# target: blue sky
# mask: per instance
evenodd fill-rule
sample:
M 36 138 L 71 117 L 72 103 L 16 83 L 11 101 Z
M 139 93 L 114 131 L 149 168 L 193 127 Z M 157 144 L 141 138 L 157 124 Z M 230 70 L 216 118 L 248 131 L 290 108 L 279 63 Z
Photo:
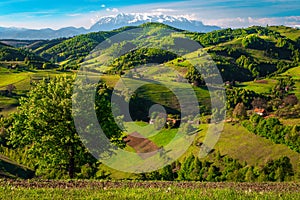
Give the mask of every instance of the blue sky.
M 49 27 L 55 29 L 68 26 L 84 27 L 88 28 L 101 17 L 109 15 L 114 15 L 118 13 L 136 13 L 163 14 L 175 16 L 183 16 L 191 19 L 203 21 L 206 24 L 217 25 L 223 27 L 244 27 L 252 25 L 279 25 L 300 26 L 300 0 L 209 0 L 179 0 L 175 1 L 169 0 L 133 0 L 129 1 L 125 0 L 109 0 L 105 1 L 97 0 L 68 0 L 70 1 L 58 0 L 2 0 L 0 3 L 0 26 L 5 27 L 9 27 L 44 28 Z

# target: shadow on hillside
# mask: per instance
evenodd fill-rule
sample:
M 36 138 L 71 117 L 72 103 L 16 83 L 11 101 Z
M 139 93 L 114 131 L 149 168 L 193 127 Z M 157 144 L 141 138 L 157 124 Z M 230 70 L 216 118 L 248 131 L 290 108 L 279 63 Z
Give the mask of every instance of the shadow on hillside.
M 21 166 L 16 163 L 11 162 L 11 161 L 4 158 L 0 158 L 0 177 L 18 178 L 27 179 L 33 178 L 35 173 L 34 171 L 25 167 Z

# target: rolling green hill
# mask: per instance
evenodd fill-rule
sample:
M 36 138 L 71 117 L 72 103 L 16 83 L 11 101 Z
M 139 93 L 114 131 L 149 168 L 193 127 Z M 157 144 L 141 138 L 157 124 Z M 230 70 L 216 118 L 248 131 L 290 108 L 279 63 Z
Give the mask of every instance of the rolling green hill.
M 0 44 L 0 61 L 24 61 L 26 57 L 30 60 L 39 61 L 44 61 L 46 60 L 37 55 L 33 53 L 32 53 L 25 49 L 21 49 L 17 48 L 1 43 Z
M 229 123 L 226 123 L 223 131 L 217 143 L 214 148 L 214 153 L 208 156 L 210 161 L 215 160 L 214 156 L 217 151 L 224 156 L 228 156 L 231 158 L 239 160 L 241 162 L 245 162 L 249 165 L 259 167 L 265 165 L 268 161 L 272 160 L 276 160 L 282 156 L 288 156 L 291 160 L 294 169 L 298 170 L 299 166 L 298 163 L 300 159 L 300 154 L 288 148 L 287 146 L 273 143 L 267 139 L 257 136 L 252 133 L 248 131 L 243 127 L 237 124 L 233 125 Z M 200 126 L 201 131 L 197 135 L 193 143 L 185 154 L 181 156 L 180 161 L 182 162 L 193 153 L 194 157 L 199 155 L 200 149 L 197 145 L 198 143 L 203 141 L 206 136 L 208 125 L 204 124 Z M 159 146 L 168 144 L 174 136 L 178 129 L 173 129 L 169 131 L 162 131 L 158 134 L 151 137 L 149 139 Z M 106 173 L 111 173 L 111 178 L 116 179 L 125 179 L 134 178 L 138 175 L 133 175 L 129 173 L 120 172 L 104 165 L 100 168 L 108 172 Z M 142 127 L 147 125 L 147 123 L 141 122 L 134 122 Z M 130 151 L 132 149 L 128 148 L 126 150 Z M 208 158 L 203 158 L 204 160 Z M 130 127 L 128 130 L 130 131 Z
M 299 44 L 285 37 L 274 31 L 272 31 L 267 28 L 258 28 L 254 27 L 250 29 L 252 34 L 245 34 L 235 35 L 235 38 L 212 46 L 205 48 L 213 57 L 222 72 L 223 78 L 226 80 L 234 80 L 243 81 L 252 80 L 255 78 L 264 77 L 276 72 L 276 73 L 285 71 L 287 69 L 297 65 L 296 61 L 300 56 L 295 54 L 299 49 Z M 237 72 L 239 73 L 240 77 L 238 77 Z M 200 38 L 200 42 L 204 39 Z
M 285 27 L 252 27 L 244 29 L 226 29 L 204 34 L 198 33 L 185 32 L 175 29 L 184 35 L 200 43 L 211 55 L 221 71 L 224 81 L 229 81 L 233 80 L 242 81 L 249 81 L 260 77 L 264 77 L 274 73 L 281 73 L 292 67 L 296 66 L 299 61 L 299 43 L 297 39 L 297 34 L 299 38 L 299 30 Z M 79 63 L 82 62 L 84 57 L 98 44 L 105 39 L 124 30 L 132 29 L 134 27 L 127 27 L 110 32 L 101 32 L 82 35 L 67 39 L 60 39 L 37 42 L 27 47 L 44 58 L 53 62 L 57 62 L 71 68 L 77 68 Z M 167 26 L 156 23 L 150 23 L 139 26 L 148 28 L 149 34 L 158 33 Z M 144 52 L 141 51 L 129 56 L 133 62 L 140 59 Z M 159 41 L 158 48 L 173 41 Z
M 133 27 L 124 27 L 126 28 L 121 28 L 117 30 L 108 32 L 99 32 L 82 35 L 77 36 L 70 38 L 57 39 L 48 41 L 40 41 L 28 46 L 28 48 L 45 59 L 56 63 L 60 63 L 64 65 L 69 65 L 70 68 L 77 68 L 79 63 L 83 61 L 83 60 L 88 54 L 91 51 L 101 42 L 105 40 L 105 39 L 123 31 Z
M 295 41 L 299 40 L 300 34 L 300 29 L 293 28 L 284 26 L 272 26 L 270 27 L 269 28 L 269 29 L 280 33 L 281 35 L 286 37 L 290 39 Z

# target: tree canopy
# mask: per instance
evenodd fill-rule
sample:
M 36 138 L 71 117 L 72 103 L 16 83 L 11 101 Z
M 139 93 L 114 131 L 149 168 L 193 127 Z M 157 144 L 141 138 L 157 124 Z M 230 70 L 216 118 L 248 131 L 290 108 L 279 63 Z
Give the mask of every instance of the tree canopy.
M 28 153 L 32 158 L 37 160 L 36 165 L 37 174 L 54 173 L 61 173 L 62 177 L 67 175 L 71 178 L 76 177 L 76 172 L 80 172 L 82 166 L 88 164 L 91 166 L 97 162 L 83 145 L 78 134 L 77 134 L 72 115 L 72 101 L 74 77 L 67 77 L 66 76 L 53 78 L 48 82 L 45 80 L 38 84 L 28 93 L 28 97 L 20 99 L 20 106 L 17 113 L 14 114 L 9 140 L 11 145 L 15 147 L 26 147 Z M 99 86 L 98 88 L 101 92 L 97 92 L 99 101 L 106 106 L 96 106 L 96 110 L 99 120 L 105 122 L 110 115 L 107 114 L 101 117 L 102 109 L 107 107 L 110 103 L 103 94 L 102 92 L 107 88 Z M 116 138 L 120 136 L 121 132 L 116 131 L 110 136 Z M 111 113 L 107 111 L 105 113 Z

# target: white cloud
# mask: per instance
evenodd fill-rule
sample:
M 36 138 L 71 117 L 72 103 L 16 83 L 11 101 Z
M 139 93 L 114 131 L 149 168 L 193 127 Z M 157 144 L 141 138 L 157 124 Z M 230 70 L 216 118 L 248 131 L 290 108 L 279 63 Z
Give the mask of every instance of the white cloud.
M 74 17 L 81 16 L 83 14 L 81 13 L 70 13 L 72 14 L 68 14 L 65 16 Z
M 103 4 L 102 3 L 101 8 L 105 8 L 106 6 L 107 5 Z
M 120 11 L 116 8 L 106 8 L 107 13 L 108 12 L 112 12 L 116 13 Z
M 118 12 L 120 11 L 116 8 L 114 8 L 110 11 L 114 12 Z
M 157 9 L 152 10 L 155 12 L 173 12 L 177 11 L 173 9 L 159 8 Z

